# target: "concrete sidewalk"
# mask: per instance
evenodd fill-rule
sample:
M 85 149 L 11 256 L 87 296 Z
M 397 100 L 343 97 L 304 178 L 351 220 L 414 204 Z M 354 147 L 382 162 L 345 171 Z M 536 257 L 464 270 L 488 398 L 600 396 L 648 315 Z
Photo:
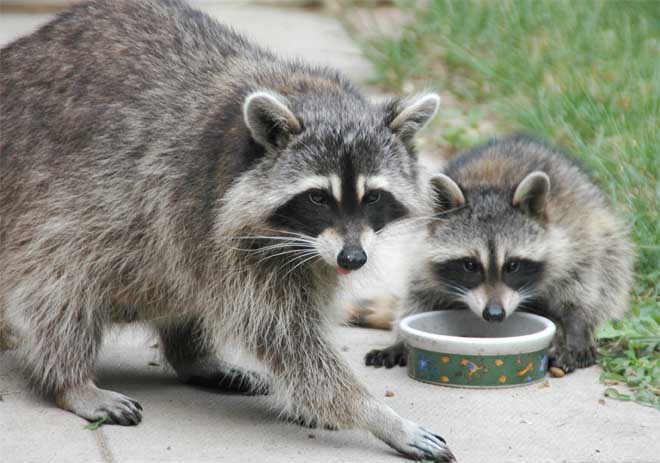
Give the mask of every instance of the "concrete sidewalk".
M 359 49 L 346 35 L 340 24 L 331 17 L 317 13 L 312 10 L 258 5 L 245 1 L 240 2 L 212 1 L 197 0 L 189 2 L 222 22 L 231 26 L 263 46 L 276 51 L 282 56 L 302 58 L 309 62 L 332 66 L 340 69 L 359 82 L 365 81 L 369 76 L 371 69 L 368 63 L 361 57 Z M 19 36 L 27 34 L 55 16 L 54 14 L 26 14 L 9 13 L 0 15 L 0 48 Z
M 60 410 L 27 392 L 9 353 L 0 353 L 0 462 L 201 462 L 370 462 L 403 461 L 396 453 L 363 431 L 338 431 L 310 430 L 279 421 L 262 398 L 223 395 L 179 384 L 171 371 L 148 363 L 160 361 L 149 337 L 131 330 L 107 341 L 99 363 L 99 386 L 121 392 L 139 400 L 144 407 L 144 421 L 137 427 L 106 426 L 97 431 L 84 430 L 85 422 L 72 414 Z M 582 370 L 561 379 L 549 379 L 549 387 L 530 386 L 523 388 L 499 390 L 450 389 L 420 383 L 406 377 L 404 369 L 380 370 L 364 367 L 362 357 L 368 350 L 389 343 L 390 333 L 339 327 L 336 334 L 347 358 L 371 392 L 406 417 L 444 435 L 460 462 L 497 463 L 660 462 L 660 427 L 660 414 L 657 410 L 601 398 L 604 387 L 598 382 L 598 367 Z M 359 83 L 365 80 L 371 69 L 334 19 L 306 10 L 268 8 L 241 4 L 211 4 L 198 1 L 205 10 L 280 53 L 338 67 Z M 51 15 L 4 15 L 0 15 L 0 47 L 49 19 Z M 385 397 L 385 391 L 392 391 L 395 396 Z
M 125 394 L 141 402 L 144 408 L 144 421 L 137 427 L 105 426 L 96 431 L 84 429 L 86 422 L 72 414 L 58 409 L 27 392 L 9 353 L 0 354 L 0 386 L 4 399 L 0 405 L 0 460 L 13 463 L 128 462 L 307 462 L 373 462 L 404 461 L 401 457 L 364 431 L 336 431 L 312 430 L 279 421 L 274 413 L 269 411 L 263 398 L 224 395 L 180 384 L 172 372 L 149 363 L 160 362 L 157 349 L 149 347 L 154 341 L 132 329 L 106 342 L 97 371 L 99 385 Z M 658 462 L 660 450 L 657 434 L 660 429 L 660 413 L 653 409 L 607 399 L 601 401 L 603 387 L 598 381 L 598 367 L 582 370 L 561 379 L 549 379 L 549 386 L 533 385 L 527 387 L 498 390 L 452 389 L 420 383 L 407 377 L 404 369 L 387 370 L 363 367 L 363 356 L 369 349 L 387 344 L 390 333 L 353 328 L 337 328 L 337 339 L 347 359 L 373 394 L 403 415 L 443 435 L 461 463 Z M 385 391 L 392 391 L 394 396 L 386 398 Z

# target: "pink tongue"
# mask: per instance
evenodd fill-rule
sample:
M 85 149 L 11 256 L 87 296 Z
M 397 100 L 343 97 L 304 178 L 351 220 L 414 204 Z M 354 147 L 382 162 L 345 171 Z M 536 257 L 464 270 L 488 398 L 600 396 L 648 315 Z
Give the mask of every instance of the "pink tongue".
M 348 270 L 343 268 L 339 266 L 337 266 L 336 269 L 337 273 L 341 275 L 347 275 L 351 273 L 351 270 Z

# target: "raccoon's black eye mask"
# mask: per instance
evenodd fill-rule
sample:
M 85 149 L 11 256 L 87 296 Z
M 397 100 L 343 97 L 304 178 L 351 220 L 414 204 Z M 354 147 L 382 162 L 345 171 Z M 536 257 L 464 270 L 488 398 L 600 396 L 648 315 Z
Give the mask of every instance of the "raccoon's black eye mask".
M 480 285 L 485 279 L 483 266 L 479 261 L 470 257 L 465 258 L 459 258 L 437 263 L 433 263 L 433 271 L 442 284 L 449 286 L 467 289 L 473 289 Z
M 467 289 L 473 289 L 487 280 L 492 282 L 500 281 L 516 291 L 524 286 L 533 286 L 542 279 L 544 270 L 544 263 L 530 259 L 512 258 L 506 261 L 500 271 L 488 272 L 488 276 L 480 261 L 472 257 L 466 257 L 446 261 L 433 264 L 433 271 L 440 281 L 449 286 Z
M 501 274 L 501 278 L 504 283 L 511 288 L 517 290 L 524 286 L 528 286 L 536 284 L 542 279 L 545 267 L 544 263 L 540 261 L 536 261 L 529 259 L 509 259 L 504 265 Z
M 408 211 L 390 192 L 380 189 L 371 190 L 366 192 L 361 201 L 358 202 L 356 197 L 349 201 L 338 203 L 334 197 L 329 191 L 321 189 L 311 189 L 295 196 L 285 204 L 276 210 L 270 219 L 270 223 L 275 226 L 285 228 L 312 236 L 319 236 L 325 229 L 333 227 L 341 229 L 348 223 L 360 222 L 371 227 L 375 231 L 379 231 L 389 223 L 406 216 Z

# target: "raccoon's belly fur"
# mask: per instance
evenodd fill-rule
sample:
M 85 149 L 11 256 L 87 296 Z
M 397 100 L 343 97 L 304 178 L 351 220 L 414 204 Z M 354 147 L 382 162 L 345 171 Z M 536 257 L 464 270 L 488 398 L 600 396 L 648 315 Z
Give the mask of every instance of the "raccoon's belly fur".
M 568 371 L 592 365 L 596 360 L 595 328 L 604 320 L 621 317 L 628 307 L 628 297 L 632 274 L 633 251 L 625 227 L 607 205 L 604 197 L 583 171 L 561 153 L 528 137 L 514 136 L 483 145 L 458 156 L 448 163 L 445 174 L 433 179 L 437 200 L 436 212 L 441 220 L 430 223 L 427 241 L 429 260 L 413 272 L 407 295 L 402 304 L 404 313 L 427 311 L 457 303 L 488 320 L 501 320 L 517 309 L 549 317 L 559 328 L 552 348 L 551 364 Z M 366 358 L 367 365 L 391 367 L 405 362 L 405 345 L 398 343 L 388 349 L 371 351 Z

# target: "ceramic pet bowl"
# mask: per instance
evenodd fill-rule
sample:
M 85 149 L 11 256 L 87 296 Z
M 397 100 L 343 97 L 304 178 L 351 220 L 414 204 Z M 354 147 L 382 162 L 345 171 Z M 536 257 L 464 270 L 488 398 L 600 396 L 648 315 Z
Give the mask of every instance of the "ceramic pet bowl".
M 429 383 L 460 387 L 507 387 L 532 383 L 543 378 L 548 370 L 548 349 L 556 330 L 553 322 L 537 315 L 515 312 L 502 323 L 489 323 L 477 317 L 469 310 L 455 311 L 450 310 L 423 313 L 406 317 L 400 323 L 401 332 L 408 347 L 408 373 L 412 378 Z

